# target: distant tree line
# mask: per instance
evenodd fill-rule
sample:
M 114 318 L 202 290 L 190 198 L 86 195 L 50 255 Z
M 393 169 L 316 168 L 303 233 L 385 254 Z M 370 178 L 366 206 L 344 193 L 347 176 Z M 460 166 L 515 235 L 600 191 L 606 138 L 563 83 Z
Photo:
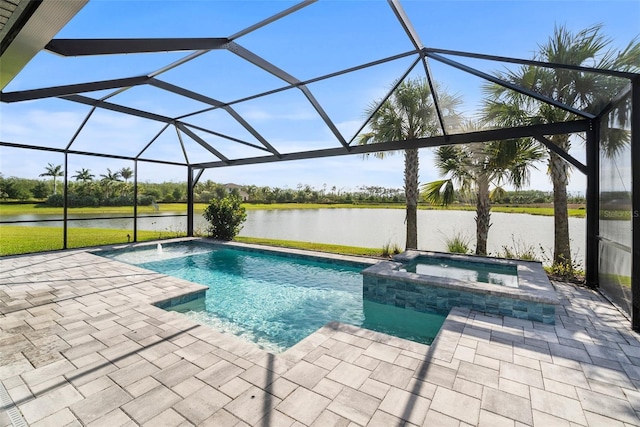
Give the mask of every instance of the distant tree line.
M 335 186 L 328 189 L 326 185 L 319 189 L 314 188 L 308 185 L 298 184 L 297 189 L 264 186 L 260 187 L 253 185 L 244 187 L 247 196 L 246 200 L 251 203 L 344 203 L 348 204 L 367 203 L 397 203 L 404 202 L 404 195 L 402 189 L 382 187 L 378 186 L 360 186 L 355 191 L 351 190 L 340 189 Z
M 299 183 L 295 189 L 253 185 L 245 186 L 218 183 L 209 180 L 198 183 L 194 188 L 194 202 L 208 203 L 213 199 L 221 199 L 230 194 L 234 195 L 244 202 L 251 203 L 398 203 L 404 202 L 402 189 L 373 186 L 362 186 L 353 191 L 335 187 L 327 188 L 326 184 L 320 189 Z M 114 171 L 108 169 L 97 177 L 88 169 L 79 169 L 69 177 L 67 198 L 69 207 L 114 206 L 122 206 L 133 205 L 133 184 L 131 180 L 133 172 L 127 167 Z M 64 203 L 64 196 L 59 184 L 59 178 L 65 175 L 60 165 L 48 164 L 40 176 L 51 179 L 29 179 L 14 177 L 5 177 L 0 172 L 0 200 L 41 201 L 48 206 L 61 207 Z M 185 182 L 171 182 L 153 183 L 138 183 L 138 205 L 147 205 L 161 203 L 186 202 L 187 196 L 187 186 Z
M 208 203 L 213 199 L 221 199 L 230 194 L 237 195 L 243 202 L 267 204 L 280 203 L 336 203 L 347 204 L 370 203 L 405 203 L 404 193 L 403 189 L 377 186 L 361 186 L 353 190 L 324 185 L 320 188 L 315 188 L 309 185 L 299 184 L 294 188 L 249 185 L 245 186 L 218 183 L 209 180 L 196 184 L 194 190 L 194 201 L 201 203 Z M 133 184 L 126 168 L 114 172 L 108 169 L 96 179 L 90 170 L 82 169 L 73 174 L 68 184 L 68 201 L 70 207 L 99 206 L 122 206 L 133 205 Z M 0 199 L 6 200 L 43 202 L 50 206 L 63 206 L 63 194 L 58 181 L 55 195 L 53 191 L 53 179 L 30 179 L 14 177 L 4 177 L 0 172 Z M 149 205 L 153 203 L 175 203 L 186 202 L 187 187 L 185 182 L 171 182 L 153 183 L 138 183 L 138 205 Z M 508 191 L 494 194 L 493 202 L 499 204 L 548 204 L 553 202 L 553 193 L 536 190 Z M 473 203 L 468 194 L 455 191 L 454 203 L 463 204 Z M 584 195 L 570 195 L 569 203 L 584 203 Z M 618 199 L 622 196 L 617 193 L 610 198 Z
M 520 190 L 518 191 L 496 191 L 492 192 L 491 196 L 493 204 L 512 205 L 553 204 L 553 191 L 529 190 Z M 581 194 L 568 194 L 568 203 L 573 204 L 584 204 L 586 200 L 585 196 Z M 468 194 L 456 192 L 456 201 L 459 203 L 474 203 L 475 201 L 470 198 Z
M 133 205 L 133 184 L 131 180 L 133 173 L 131 169 L 126 167 L 116 171 L 107 168 L 105 173 L 98 175 L 98 179 L 88 168 L 75 171 L 68 183 L 68 206 L 73 207 L 112 206 L 122 206 Z M 46 206 L 61 207 L 64 203 L 64 196 L 59 184 L 59 178 L 65 175 L 60 165 L 49 164 L 40 176 L 52 178 L 48 180 L 41 180 L 12 177 L 6 177 L 0 172 L 0 199 L 7 200 L 28 201 L 26 200 L 42 201 Z M 145 183 L 139 186 L 138 204 L 149 205 L 159 199 L 159 195 L 164 194 L 154 188 L 150 188 L 148 195 L 144 190 Z M 178 197 L 183 198 L 184 188 Z M 164 184 L 149 184 L 153 186 L 161 186 Z M 171 196 L 175 196 L 173 187 Z

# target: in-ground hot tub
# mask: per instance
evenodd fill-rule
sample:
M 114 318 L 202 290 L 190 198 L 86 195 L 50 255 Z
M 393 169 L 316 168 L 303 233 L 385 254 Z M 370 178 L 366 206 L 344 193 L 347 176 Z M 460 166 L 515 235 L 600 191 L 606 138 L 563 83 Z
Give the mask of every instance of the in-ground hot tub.
M 559 299 L 541 264 L 537 262 L 501 259 L 466 255 L 416 251 L 407 251 L 396 256 L 390 261 L 383 261 L 363 270 L 363 294 L 365 298 L 376 302 L 419 311 L 430 311 L 447 312 L 454 306 L 464 307 L 490 314 L 496 314 L 551 324 L 555 324 L 555 308 L 559 303 Z

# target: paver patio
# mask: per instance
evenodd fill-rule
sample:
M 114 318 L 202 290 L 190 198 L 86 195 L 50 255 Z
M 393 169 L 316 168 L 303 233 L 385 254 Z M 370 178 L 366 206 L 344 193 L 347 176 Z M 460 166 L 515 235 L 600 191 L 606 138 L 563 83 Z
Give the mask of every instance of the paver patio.
M 0 258 L 0 402 L 0 426 L 22 425 L 45 426 L 81 425 L 114 427 L 123 425 L 300 426 L 617 426 L 640 426 L 640 341 L 624 316 L 596 292 L 562 283 L 553 283 L 562 300 L 554 326 L 506 317 L 488 316 L 464 309 L 453 309 L 431 347 L 339 323 L 328 324 L 283 354 L 272 355 L 247 342 L 194 323 L 177 314 L 154 307 L 150 303 L 196 290 L 202 286 L 130 266 L 80 250 Z

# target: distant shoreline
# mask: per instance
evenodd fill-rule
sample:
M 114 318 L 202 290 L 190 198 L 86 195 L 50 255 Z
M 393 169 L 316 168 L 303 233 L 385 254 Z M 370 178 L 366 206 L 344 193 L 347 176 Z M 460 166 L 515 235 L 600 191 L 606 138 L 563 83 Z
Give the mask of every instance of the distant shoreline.
M 301 209 L 405 209 L 404 203 L 377 203 L 343 204 L 288 203 L 260 204 L 246 203 L 242 205 L 248 210 L 278 210 Z M 63 208 L 47 207 L 38 203 L 0 203 L 0 218 L 5 215 L 54 215 L 63 213 Z M 492 205 L 492 212 L 528 214 L 533 215 L 553 216 L 553 206 L 549 204 L 537 204 L 533 205 Z M 133 213 L 133 206 L 105 206 L 98 207 L 68 208 L 68 213 L 77 214 L 105 214 L 109 213 L 120 214 Z M 424 210 L 457 210 L 474 211 L 476 206 L 468 204 L 453 204 L 445 207 L 420 204 L 417 209 Z M 186 203 L 159 203 L 159 212 L 177 212 L 186 213 L 187 208 Z M 585 206 L 581 204 L 569 205 L 569 217 L 584 218 L 586 214 Z M 148 206 L 138 206 L 138 214 L 155 212 L 155 208 Z M 195 203 L 195 213 L 201 213 L 208 204 L 202 203 Z

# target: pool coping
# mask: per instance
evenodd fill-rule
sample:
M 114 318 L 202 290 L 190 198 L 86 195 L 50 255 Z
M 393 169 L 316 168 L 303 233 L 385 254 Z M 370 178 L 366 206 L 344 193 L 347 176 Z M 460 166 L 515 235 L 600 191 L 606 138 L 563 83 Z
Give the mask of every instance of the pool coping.
M 166 245 L 193 241 L 204 244 L 223 247 L 236 248 L 249 251 L 259 251 L 277 254 L 282 256 L 291 257 L 296 257 L 308 259 L 319 258 L 329 261 L 336 261 L 353 264 L 362 265 L 371 265 L 385 259 L 372 257 L 356 255 L 345 255 L 312 250 L 289 248 L 239 242 L 218 240 L 210 238 L 198 237 L 183 237 L 159 241 L 154 241 L 112 245 L 93 248 L 86 251 L 90 253 L 98 253 L 103 251 L 107 251 L 127 249 L 142 249 L 155 246 L 159 243 Z

